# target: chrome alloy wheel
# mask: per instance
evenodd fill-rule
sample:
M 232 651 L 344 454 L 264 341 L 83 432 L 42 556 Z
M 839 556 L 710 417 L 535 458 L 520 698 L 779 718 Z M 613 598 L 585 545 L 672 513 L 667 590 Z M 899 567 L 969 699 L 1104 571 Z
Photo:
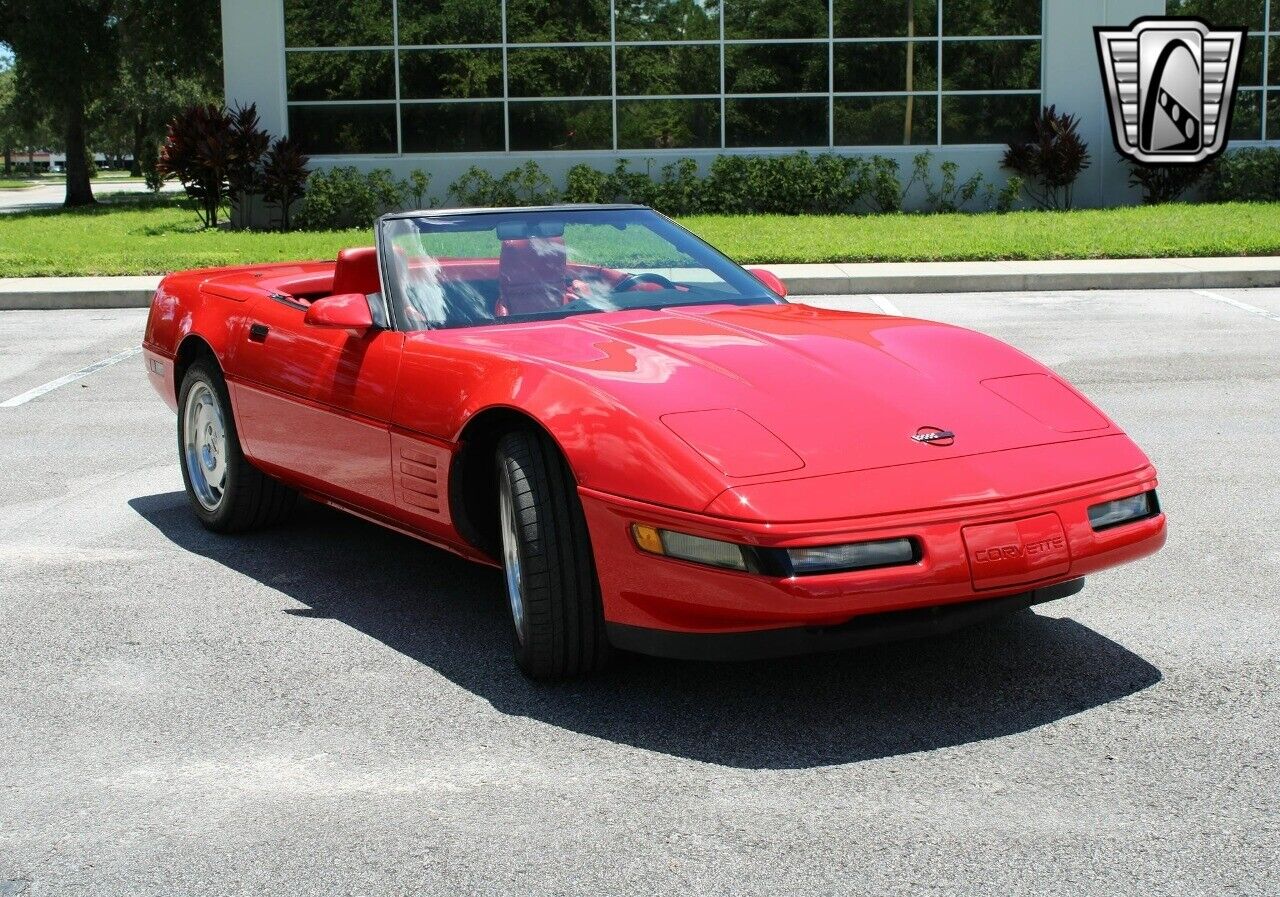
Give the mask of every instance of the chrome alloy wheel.
M 192 490 L 198 502 L 207 511 L 216 511 L 224 497 L 227 474 L 227 439 L 223 413 L 216 393 L 206 382 L 196 382 L 188 393 L 184 410 L 183 445 L 183 456 Z
M 521 644 L 525 643 L 527 627 L 523 594 L 522 564 L 520 560 L 518 526 L 509 474 L 504 473 L 500 478 L 500 522 L 503 552 L 503 559 L 508 597 L 516 633 Z

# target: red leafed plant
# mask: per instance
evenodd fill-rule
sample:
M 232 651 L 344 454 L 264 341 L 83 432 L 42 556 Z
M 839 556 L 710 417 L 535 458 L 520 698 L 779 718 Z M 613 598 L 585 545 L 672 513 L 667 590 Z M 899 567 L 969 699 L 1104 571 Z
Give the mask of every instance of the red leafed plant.
M 281 211 L 281 229 L 287 232 L 290 228 L 290 206 L 304 195 L 310 171 L 308 167 L 309 158 L 301 149 L 298 143 L 287 137 L 275 139 L 263 158 L 260 177 L 265 200 L 278 204 Z
M 1087 144 L 1078 134 L 1079 118 L 1067 113 L 1057 114 L 1055 106 L 1047 106 L 1032 120 L 1029 137 L 1010 142 L 1001 163 L 1022 177 L 1027 193 L 1039 207 L 1049 209 L 1072 208 L 1074 184 L 1091 160 Z
M 237 213 L 232 220 L 238 219 L 239 226 L 245 226 L 249 217 L 248 205 L 252 195 L 262 192 L 260 165 L 270 143 L 270 136 L 261 127 L 255 104 L 233 106 L 229 111 L 230 123 L 231 163 L 228 172 L 228 183 L 229 197 Z
M 196 202 L 202 222 L 207 227 L 217 227 L 219 210 L 227 198 L 230 176 L 236 161 L 234 146 L 232 118 L 226 110 L 214 104 L 202 104 L 189 107 L 171 120 L 157 166 L 161 173 L 174 177 L 182 184 L 188 196 Z

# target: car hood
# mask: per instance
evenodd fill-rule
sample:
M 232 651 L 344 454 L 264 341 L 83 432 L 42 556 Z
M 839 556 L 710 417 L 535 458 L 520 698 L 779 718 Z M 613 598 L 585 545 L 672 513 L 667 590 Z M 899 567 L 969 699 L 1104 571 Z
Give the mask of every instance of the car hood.
M 553 322 L 506 325 L 450 332 L 459 342 L 536 362 L 582 381 L 685 442 L 731 480 L 809 477 L 950 458 L 1119 433 L 1104 415 L 1050 371 L 1018 351 L 982 334 L 943 324 L 907 318 L 844 312 L 788 304 L 744 307 L 717 306 L 581 315 Z M 944 436 L 923 442 L 913 437 L 942 430 Z

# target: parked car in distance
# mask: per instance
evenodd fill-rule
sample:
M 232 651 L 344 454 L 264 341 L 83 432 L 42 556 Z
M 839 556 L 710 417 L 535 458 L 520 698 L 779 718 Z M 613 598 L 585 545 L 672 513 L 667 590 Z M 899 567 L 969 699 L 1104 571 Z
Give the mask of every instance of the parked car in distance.
M 1052 371 L 1004 343 L 973 331 L 911 318 L 826 310 L 786 301 L 783 284 L 766 271 L 746 271 L 665 217 L 642 206 L 613 205 L 431 211 L 386 215 L 375 224 L 374 247 L 346 249 L 334 260 L 176 272 L 159 285 L 147 322 L 143 354 L 151 383 L 177 413 L 179 459 L 193 511 L 208 529 L 227 534 L 280 522 L 300 494 L 504 571 L 516 661 L 534 679 L 559 679 L 598 669 L 615 649 L 707 659 L 774 656 L 937 632 L 1075 593 L 1087 574 L 1153 553 L 1166 540 L 1154 469 L 1144 454 L 1110 419 Z

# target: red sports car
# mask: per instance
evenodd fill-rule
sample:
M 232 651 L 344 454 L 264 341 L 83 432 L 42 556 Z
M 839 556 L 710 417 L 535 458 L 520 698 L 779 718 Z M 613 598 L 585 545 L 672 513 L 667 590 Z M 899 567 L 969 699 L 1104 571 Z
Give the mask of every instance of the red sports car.
M 671 221 L 645 207 L 616 205 L 434 211 L 387 215 L 376 224 L 375 248 L 347 249 L 333 262 L 261 265 L 172 274 L 156 293 L 145 332 L 145 364 L 153 385 L 177 413 L 178 450 L 192 509 L 208 529 L 230 533 L 270 524 L 288 515 L 298 493 L 505 571 L 517 663 L 531 677 L 552 680 L 596 669 L 617 649 L 693 659 L 772 656 L 938 632 L 1077 592 L 1085 574 L 1153 553 L 1166 540 L 1154 469 L 1141 450 L 1106 416 L 1057 375 L 1020 352 L 979 333 L 923 320 L 826 310 L 785 302 L 783 285 L 767 271 L 747 272 Z

